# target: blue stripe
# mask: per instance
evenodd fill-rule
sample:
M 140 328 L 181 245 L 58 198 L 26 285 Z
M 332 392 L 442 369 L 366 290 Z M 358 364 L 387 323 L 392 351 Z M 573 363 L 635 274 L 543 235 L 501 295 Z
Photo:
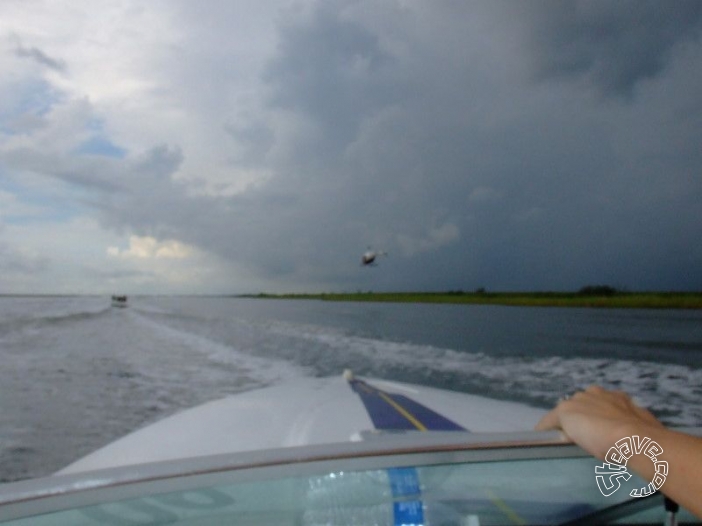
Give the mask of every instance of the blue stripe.
M 394 526 L 424 526 L 423 505 L 421 499 L 421 490 L 417 470 L 413 467 L 405 467 L 403 468 L 390 468 L 386 470 L 389 477 L 394 502 L 393 503 Z
M 391 394 L 387 394 L 391 399 L 400 405 L 411 414 L 429 430 L 456 431 L 466 431 L 466 429 L 453 421 L 404 395 Z
M 382 397 L 381 393 L 401 407 L 424 426 L 428 430 L 466 431 L 466 429 L 453 421 L 406 396 L 383 391 L 361 380 L 353 379 L 349 381 L 351 387 L 360 397 L 376 429 L 383 430 L 417 430 L 416 426 Z
M 349 380 L 350 387 L 359 395 L 376 429 L 383 430 L 416 430 L 417 426 L 386 400 L 389 399 L 428 430 L 466 430 L 462 426 L 404 395 L 394 394 L 378 389 L 363 381 L 354 378 Z M 387 468 L 393 499 L 394 526 L 424 526 L 424 516 L 419 477 L 416 468 L 412 467 Z

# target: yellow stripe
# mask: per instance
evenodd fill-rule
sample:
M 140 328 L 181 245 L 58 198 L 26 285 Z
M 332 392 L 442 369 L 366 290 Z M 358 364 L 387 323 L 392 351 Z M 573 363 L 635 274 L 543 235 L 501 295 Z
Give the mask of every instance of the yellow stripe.
M 501 499 L 490 490 L 486 490 L 487 493 L 490 499 L 496 507 L 498 507 L 514 524 L 523 525 L 527 522 L 521 517 L 513 510 Z
M 380 396 L 398 412 L 403 416 L 419 430 L 421 431 L 425 431 L 428 429 L 410 413 L 405 409 L 389 397 L 383 392 L 377 389 L 377 394 Z

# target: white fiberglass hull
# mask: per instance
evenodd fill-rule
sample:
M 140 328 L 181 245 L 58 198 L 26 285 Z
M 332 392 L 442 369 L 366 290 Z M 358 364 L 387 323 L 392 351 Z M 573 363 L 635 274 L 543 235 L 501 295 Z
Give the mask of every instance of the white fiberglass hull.
M 360 397 L 342 376 L 330 378 L 309 378 L 239 394 L 207 403 L 157 422 L 116 441 L 61 470 L 63 474 L 151 462 L 227 453 L 361 440 L 363 434 L 377 429 Z M 520 404 L 493 400 L 477 396 L 408 384 L 378 380 L 366 380 L 369 384 L 385 393 L 407 397 L 437 412 L 473 433 L 523 431 L 532 429 L 544 411 Z
M 517 404 L 394 382 L 345 378 L 307 379 L 236 395 L 185 411 L 131 434 L 82 459 L 51 477 L 0 486 L 0 523 L 16 526 L 30 524 L 38 526 L 124 524 L 262 524 L 317 525 L 340 524 L 436 525 L 569 524 L 597 524 L 634 517 L 646 524 L 660 524 L 666 512 L 660 494 L 647 499 L 632 499 L 626 490 L 611 498 L 602 493 L 594 478 L 597 461 L 556 432 L 530 432 L 544 411 Z M 647 481 L 631 476 L 632 487 L 642 487 Z M 681 523 L 693 519 L 681 511 Z

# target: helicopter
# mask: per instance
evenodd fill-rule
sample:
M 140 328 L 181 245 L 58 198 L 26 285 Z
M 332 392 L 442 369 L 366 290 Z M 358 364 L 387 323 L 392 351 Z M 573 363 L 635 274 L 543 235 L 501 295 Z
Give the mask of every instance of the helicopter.
M 376 260 L 378 256 L 387 256 L 387 252 L 376 251 L 369 248 L 362 256 L 361 261 L 361 266 L 377 266 Z

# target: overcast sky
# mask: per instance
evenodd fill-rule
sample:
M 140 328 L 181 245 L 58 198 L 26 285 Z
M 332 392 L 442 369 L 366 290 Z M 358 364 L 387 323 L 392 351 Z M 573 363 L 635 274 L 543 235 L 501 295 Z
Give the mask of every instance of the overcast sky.
M 0 293 L 214 293 L 357 290 L 574 290 L 592 283 L 631 289 L 702 290 L 702 2 L 645 0 L 531 2 L 408 0 L 310 1 L 210 0 L 1 0 L 0 5 Z M 377 267 L 361 268 L 359 258 L 368 247 L 388 252 Z

